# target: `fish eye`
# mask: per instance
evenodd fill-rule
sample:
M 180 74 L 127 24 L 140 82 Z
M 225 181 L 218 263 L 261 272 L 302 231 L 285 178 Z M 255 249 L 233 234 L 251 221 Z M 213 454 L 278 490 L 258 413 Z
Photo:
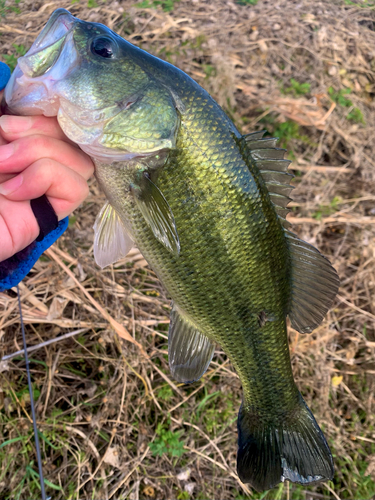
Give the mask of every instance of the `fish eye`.
M 116 48 L 116 43 L 110 37 L 101 36 L 94 39 L 91 44 L 91 49 L 92 53 L 101 57 L 106 58 L 112 58 L 115 56 Z

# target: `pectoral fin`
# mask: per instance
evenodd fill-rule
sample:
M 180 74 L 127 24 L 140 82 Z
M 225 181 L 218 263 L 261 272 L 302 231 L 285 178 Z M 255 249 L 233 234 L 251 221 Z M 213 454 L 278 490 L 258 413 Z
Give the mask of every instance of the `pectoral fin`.
M 103 268 L 113 263 L 126 256 L 133 246 L 133 241 L 127 233 L 126 229 L 114 208 L 107 201 L 97 216 L 94 226 L 95 235 L 94 244 L 94 254 L 96 263 Z
M 173 214 L 169 205 L 159 188 L 148 178 L 146 174 L 143 174 L 139 187 L 133 187 L 136 202 L 144 218 L 151 229 L 154 235 L 168 250 L 177 255 L 180 253 L 180 244 Z
M 207 369 L 213 356 L 215 347 L 208 338 L 197 330 L 178 310 L 174 305 L 171 314 L 171 319 L 168 337 L 168 342 L 169 364 L 172 375 L 178 382 L 189 383 L 199 380 Z

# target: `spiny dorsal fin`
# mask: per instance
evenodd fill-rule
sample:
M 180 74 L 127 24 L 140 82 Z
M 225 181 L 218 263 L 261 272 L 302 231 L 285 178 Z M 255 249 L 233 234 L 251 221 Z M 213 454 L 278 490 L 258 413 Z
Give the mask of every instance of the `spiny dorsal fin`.
M 213 356 L 215 347 L 207 337 L 199 332 L 193 324 L 186 318 L 182 315 L 174 304 L 171 314 L 168 338 L 168 348 L 169 364 L 172 376 L 178 381 L 185 383 L 190 383 L 200 379 L 207 369 Z
M 263 131 L 258 131 L 244 135 L 243 137 L 247 143 L 249 142 L 261 140 L 263 136 L 267 131 L 265 130 L 261 130 Z
M 246 135 L 245 138 L 247 145 L 250 150 L 258 149 L 275 148 L 277 144 L 278 140 L 278 138 L 273 137 L 269 138 L 269 137 L 256 140 L 252 138 L 246 139 Z
M 316 248 L 300 239 L 294 234 L 288 231 L 285 231 L 291 259 L 291 276 L 292 290 L 289 316 L 293 328 L 302 333 L 310 333 L 319 325 L 330 308 L 339 288 L 339 278 L 336 271 L 329 262 Z
M 256 150 L 251 152 L 252 156 L 254 152 L 259 156 L 258 152 L 264 151 L 268 153 L 261 159 L 255 160 L 255 162 L 266 184 L 272 201 L 274 205 L 280 221 L 284 228 L 288 228 L 291 224 L 285 219 L 290 210 L 286 207 L 291 199 L 288 195 L 293 188 L 288 182 L 293 178 L 292 174 L 288 173 L 288 167 L 290 161 L 279 157 L 285 155 L 285 150 L 275 148 L 273 149 Z M 274 159 L 271 158 L 272 152 L 274 155 Z
M 285 149 L 273 147 L 274 148 L 269 148 L 255 149 L 251 150 L 251 154 L 254 159 L 254 160 L 258 161 L 259 160 L 284 160 L 284 158 L 286 151 Z
M 265 131 L 261 131 L 246 135 L 244 137 L 247 147 L 250 151 L 251 156 L 259 170 L 267 187 L 280 221 L 284 228 L 290 227 L 290 223 L 285 218 L 290 211 L 286 206 L 291 200 L 288 195 L 293 188 L 289 183 L 294 176 L 288 172 L 289 160 L 284 159 L 286 150 L 281 148 L 275 148 L 278 138 L 263 138 Z

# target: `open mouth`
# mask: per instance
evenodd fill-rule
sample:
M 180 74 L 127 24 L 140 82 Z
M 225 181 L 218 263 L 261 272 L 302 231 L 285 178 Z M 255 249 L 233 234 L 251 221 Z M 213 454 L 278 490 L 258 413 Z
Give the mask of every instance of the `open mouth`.
M 73 40 L 73 31 L 77 20 L 66 9 L 59 9 L 54 12 L 26 55 L 18 59 L 18 63 L 5 90 L 4 101 L 1 108 L 12 114 L 44 114 L 48 116 L 55 116 L 58 111 L 58 104 L 53 87 L 55 82 L 62 79 L 70 70 L 76 61 L 76 53 L 74 49 L 74 44 L 69 42 Z
M 19 67 L 24 74 L 31 78 L 35 78 L 44 74 L 55 64 L 61 53 L 68 35 L 72 31 L 75 19 L 69 12 L 64 9 L 58 9 L 51 17 L 44 29 L 43 29 L 26 55 L 19 58 L 18 63 Z
M 56 10 L 51 16 L 47 23 L 34 42 L 28 53 L 31 55 L 53 44 L 67 34 L 73 27 L 75 19 L 67 10 L 61 8 Z

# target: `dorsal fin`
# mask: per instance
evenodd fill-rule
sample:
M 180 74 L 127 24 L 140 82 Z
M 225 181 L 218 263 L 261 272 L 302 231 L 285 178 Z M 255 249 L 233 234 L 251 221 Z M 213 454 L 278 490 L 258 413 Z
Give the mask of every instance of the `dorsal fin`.
M 253 155 L 254 160 L 275 160 L 279 159 L 284 160 L 284 158 L 286 151 L 285 149 L 273 147 L 274 148 L 270 148 L 252 149 L 251 151 L 252 157 Z
M 291 161 L 283 159 L 285 152 L 283 149 L 274 148 L 272 149 L 257 149 L 251 152 L 251 154 L 255 153 L 255 162 L 267 186 L 270 196 L 280 220 L 280 221 L 284 228 L 288 228 L 291 224 L 285 219 L 290 210 L 287 206 L 291 199 L 288 195 L 294 187 L 289 184 L 290 180 L 295 176 L 288 172 L 288 167 Z M 264 155 L 260 155 L 262 151 L 266 152 Z
M 246 135 L 245 138 L 247 145 L 250 150 L 258 149 L 275 148 L 277 144 L 278 140 L 278 138 L 273 137 L 269 137 L 256 140 L 252 138 L 246 139 Z
M 337 273 L 328 260 L 320 254 L 318 250 L 311 245 L 301 240 L 287 229 L 285 232 L 288 244 L 291 261 L 291 275 L 292 289 L 291 300 L 288 313 L 293 327 L 301 333 L 310 333 L 320 324 L 330 307 L 337 293 L 339 285 L 339 279 Z M 285 150 L 276 147 L 277 138 L 267 138 L 263 139 L 264 131 L 244 136 L 246 147 L 252 159 L 258 168 L 267 187 L 271 200 L 274 205 L 280 221 L 286 230 L 290 224 L 285 218 L 289 210 L 287 206 L 290 200 L 289 193 L 294 187 L 289 184 L 294 175 L 288 172 L 289 160 L 284 159 Z
M 330 263 L 316 248 L 304 241 L 299 239 L 296 235 L 288 231 L 285 231 L 291 259 L 291 280 L 292 288 L 291 301 L 289 309 L 289 316 L 293 328 L 302 333 L 310 333 L 319 325 L 330 308 L 339 288 L 339 278 L 335 270 Z
M 262 139 L 263 135 L 268 131 L 264 130 L 261 130 L 263 131 L 258 131 L 244 135 L 243 138 L 244 138 L 246 142 L 257 141 Z
M 289 184 L 294 175 L 288 172 L 288 167 L 291 162 L 283 158 L 287 150 L 280 148 L 276 148 L 277 138 L 263 138 L 265 131 L 261 131 L 243 136 L 252 159 L 258 168 L 264 180 L 277 213 L 280 221 L 284 228 L 288 228 L 291 224 L 285 219 L 290 210 L 286 207 L 291 200 L 288 195 L 294 187 Z

